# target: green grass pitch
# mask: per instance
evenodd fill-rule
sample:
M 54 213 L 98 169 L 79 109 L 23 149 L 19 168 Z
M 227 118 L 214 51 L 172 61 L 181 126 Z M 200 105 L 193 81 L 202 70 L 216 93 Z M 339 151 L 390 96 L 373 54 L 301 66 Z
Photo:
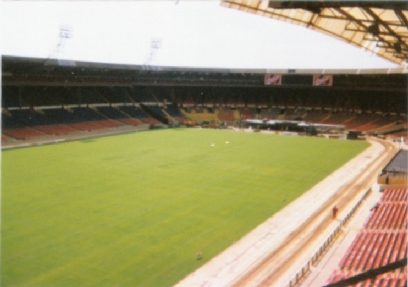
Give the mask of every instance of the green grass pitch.
M 168 129 L 105 137 L 50 145 L 3 151 L 2 158 L 1 286 L 171 286 L 209 260 L 367 147 L 368 142 L 332 140 L 318 138 L 300 137 L 201 129 Z M 194 254 L 203 251 L 203 258 L 197 261 Z

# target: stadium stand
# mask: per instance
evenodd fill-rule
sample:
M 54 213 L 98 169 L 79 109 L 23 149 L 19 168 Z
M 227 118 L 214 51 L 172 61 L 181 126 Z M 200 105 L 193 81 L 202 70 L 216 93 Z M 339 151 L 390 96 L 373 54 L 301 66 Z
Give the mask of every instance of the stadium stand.
M 243 119 L 255 119 L 256 117 L 256 113 L 255 109 L 249 108 L 242 108 L 238 111 L 240 111 L 240 118 Z
M 22 127 L 18 128 L 12 128 L 3 130 L 2 133 L 3 133 L 8 136 L 13 138 L 22 140 L 35 137 L 39 137 L 46 136 L 47 134 L 41 131 L 28 127 Z
M 285 120 L 302 120 L 303 115 L 303 111 L 302 109 L 290 108 L 286 108 L 283 116 Z
M 152 90 L 146 87 L 135 87 L 137 88 L 129 89 L 129 94 L 133 101 L 137 103 L 157 103 L 157 101 L 153 94 Z
M 84 104 L 82 103 L 89 104 L 94 104 L 107 103 L 107 101 L 92 87 L 74 87 L 72 88 L 72 92 L 79 100 L 79 104 Z
M 46 136 L 47 134 L 43 132 L 32 127 L 29 127 L 22 123 L 17 119 L 12 116 L 12 115 L 5 112 L 2 112 L 2 133 L 8 137 L 4 139 L 6 139 L 13 138 L 23 140 L 28 138 Z
M 408 188 L 406 187 L 394 187 L 385 188 L 378 204 L 373 207 L 369 216 L 347 251 L 339 263 L 339 268 L 333 272 L 327 281 L 328 284 L 337 282 L 368 270 L 381 267 L 407 257 L 407 240 L 406 231 L 408 222 L 407 218 L 408 198 Z M 374 280 L 368 281 L 355 286 L 383 286 L 383 282 L 387 282 L 385 286 L 406 286 L 401 283 L 406 282 L 407 274 L 406 269 L 401 268 L 380 276 Z
M 129 99 L 126 99 L 127 95 L 120 88 L 116 89 L 109 87 L 95 87 L 95 92 L 99 94 L 104 100 L 110 103 L 124 103 L 129 102 Z
M 326 124 L 345 124 L 349 121 L 352 120 L 353 116 L 350 115 L 345 113 L 332 113 L 327 117 L 320 121 L 319 122 L 319 123 Z
M 3 131 L 9 129 L 15 128 L 19 128 L 24 127 L 24 124 L 21 123 L 15 119 L 13 117 L 11 114 L 4 111 L 2 113 L 2 129 Z
M 281 112 L 282 111 L 278 108 L 271 108 L 269 109 L 262 109 L 260 113 L 258 114 L 258 118 L 263 119 L 270 119 L 268 120 L 274 119 L 278 119 Z
M 371 128 L 370 124 L 374 122 L 379 119 L 379 116 L 374 114 L 356 114 L 354 117 L 347 122 L 347 128 L 352 129 L 358 129 L 359 125 L 361 128 L 361 126 L 368 125 L 368 128 Z M 376 126 L 375 124 L 374 127 Z
M 147 112 L 147 113 L 152 115 L 156 118 L 168 119 L 167 118 L 167 117 L 163 112 L 161 108 L 157 105 L 152 105 L 146 106 L 148 105 L 143 105 L 143 110 Z
M 13 117 L 13 118 L 27 127 L 30 127 L 43 132 L 50 135 L 60 135 L 70 133 L 78 130 L 66 125 L 59 123 L 55 120 L 46 116 L 44 112 L 40 110 L 35 111 L 30 109 L 22 109 L 20 110 L 13 110 L 9 112 Z
M 234 122 L 235 118 L 234 119 L 234 114 L 232 110 L 224 109 L 219 109 L 218 112 L 218 119 L 224 122 Z
M 238 95 L 237 97 L 236 106 L 240 108 L 242 108 L 246 106 L 246 102 L 243 95 Z
M 170 116 L 174 119 L 180 122 L 184 122 L 186 119 L 180 111 L 176 104 L 172 103 L 174 104 L 167 104 L 166 107 L 166 111 L 169 115 Z
M 403 130 L 401 131 L 393 132 L 386 135 L 386 139 L 393 140 L 393 141 L 397 140 L 397 141 L 401 140 L 402 137 L 405 141 L 406 143 L 408 140 L 408 130 Z
M 187 96 L 183 102 L 182 101 L 183 105 L 191 106 L 194 106 L 195 104 L 195 102 L 192 96 Z
M 23 107 L 32 107 L 43 110 L 47 117 L 31 117 L 31 121 L 21 120 L 20 122 L 49 134 L 62 134 L 82 130 L 100 129 L 104 127 L 115 127 L 121 125 L 138 125 L 143 122 L 153 124 L 172 122 L 179 122 L 183 123 L 186 118 L 198 123 L 215 122 L 213 123 L 231 124 L 241 119 L 256 119 L 303 120 L 310 123 L 333 124 L 346 124 L 348 128 L 361 131 L 381 131 L 392 132 L 397 129 L 393 127 L 397 120 L 396 116 L 377 114 L 370 114 L 331 112 L 324 110 L 308 110 L 300 105 L 307 105 L 308 96 L 303 99 L 290 94 L 288 99 L 281 95 L 270 96 L 264 91 L 256 91 L 260 93 L 246 98 L 239 89 L 232 89 L 230 94 L 220 88 L 202 92 L 198 89 L 184 91 L 180 88 L 174 89 L 160 87 L 156 88 L 140 87 L 133 88 L 100 86 L 94 87 L 70 87 L 52 86 L 20 87 L 10 86 L 3 89 L 2 107 L 17 111 Z M 74 110 L 78 107 L 84 107 L 89 105 L 99 108 L 114 105 L 119 107 L 141 102 L 141 108 L 145 110 L 143 115 L 136 111 L 137 116 L 128 115 L 123 117 L 121 112 L 112 114 L 113 109 L 100 109 L 99 117 L 90 117 L 82 114 L 81 110 Z M 186 107 L 186 113 L 181 113 L 176 105 L 166 105 L 166 109 L 161 109 L 157 103 L 171 98 L 180 99 L 179 105 Z M 243 103 L 244 97 L 249 106 L 253 105 L 258 107 L 239 108 L 239 112 L 235 113 L 235 107 L 239 98 Z M 81 127 L 67 126 L 66 123 L 76 123 L 82 121 L 92 121 L 93 123 Z M 73 109 L 74 113 L 67 114 L 62 112 L 56 112 L 57 108 L 64 106 Z M 47 118 L 51 120 L 54 116 L 54 122 L 42 122 Z M 283 107 L 288 105 L 299 106 L 296 108 Z M 318 96 L 314 103 L 323 101 Z M 196 105 L 192 110 L 189 104 Z M 197 98 L 193 98 L 193 94 L 197 94 Z M 64 113 L 58 116 L 54 113 Z M 54 126 L 57 124 L 63 124 L 63 126 Z M 48 112 L 44 110 L 55 110 Z M 215 109 L 215 113 L 211 112 Z
M 145 112 L 140 108 L 135 106 L 121 106 L 120 109 L 122 111 L 126 114 L 133 118 L 134 118 L 142 122 L 152 124 L 156 124 L 160 123 L 159 121 L 153 118 Z
M 2 108 L 18 108 L 29 107 L 29 106 L 24 100 L 23 101 L 19 95 L 19 88 L 17 87 L 11 86 L 7 87 L 7 86 L 2 88 Z
M 316 110 L 312 111 L 308 111 L 306 115 L 306 116 L 303 117 L 303 120 L 309 122 L 315 123 L 319 123 L 323 121 L 325 119 L 331 116 L 330 115 L 330 114 L 320 111 L 315 111 Z
M 118 109 L 114 107 L 108 106 L 100 106 L 102 107 L 97 107 L 97 111 L 105 117 L 110 119 L 119 120 L 125 118 L 129 118 L 129 117 Z
M 160 88 L 156 88 L 152 93 L 154 96 L 155 100 L 159 102 L 163 102 L 169 98 L 170 93 L 165 88 L 159 87 Z
M 34 127 L 32 126 L 45 125 L 54 124 L 58 123 L 53 120 L 48 118 L 43 114 L 37 111 L 36 111 L 29 109 L 22 109 L 20 110 L 16 110 L 10 111 L 14 119 L 24 124 L 24 125 Z
M 108 64 L 103 64 L 104 68 L 91 68 L 87 66 L 59 67 L 44 67 L 44 62 L 40 60 L 10 57 L 4 57 L 3 65 L 11 76 L 6 77 L 2 89 L 2 108 L 11 111 L 30 108 L 44 114 L 45 118 L 53 119 L 54 123 L 49 122 L 34 124 L 34 119 L 19 123 L 50 134 L 61 134 L 76 131 L 72 124 L 67 128 L 67 123 L 77 123 L 81 121 L 92 121 L 93 128 L 112 127 L 123 125 L 138 125 L 144 122 L 153 124 L 183 122 L 186 118 L 197 124 L 232 125 L 241 120 L 241 127 L 247 119 L 274 119 L 292 121 L 304 120 L 306 126 L 311 123 L 340 125 L 345 124 L 347 129 L 361 132 L 364 137 L 367 133 L 381 136 L 385 135 L 406 136 L 407 113 L 401 107 L 406 106 L 406 76 L 397 74 L 377 75 L 334 75 L 334 89 L 318 89 L 311 86 L 312 75 L 283 75 L 282 85 L 278 87 L 264 86 L 262 73 L 244 73 L 185 71 L 156 71 L 130 70 Z M 99 113 L 100 118 L 86 117 L 74 108 L 96 108 L 110 106 L 120 109 L 125 106 L 135 106 L 146 110 L 142 114 L 134 110 L 119 120 L 117 114 L 111 114 L 108 110 Z M 308 133 L 308 130 L 287 124 L 286 126 L 256 126 L 260 129 L 266 128 Z M 317 129 L 317 133 L 344 133 L 345 129 L 331 131 L 327 128 Z M 162 108 L 166 103 L 175 104 L 175 108 Z M 62 108 L 72 111 L 69 115 L 60 110 Z M 6 125 L 10 125 L 10 119 L 5 119 Z M 182 107 L 184 111 L 177 111 L 176 107 Z M 66 126 L 54 126 L 61 123 Z
M 109 123 L 105 121 L 106 119 L 91 108 L 73 108 L 68 110 L 60 108 L 61 109 L 48 109 L 44 110 L 44 114 L 49 117 L 57 121 L 61 124 L 67 125 L 74 129 L 81 130 L 90 131 L 88 130 L 102 129 L 108 127 Z
M 207 109 L 203 109 L 203 112 L 198 112 L 200 113 L 194 112 L 196 111 L 192 112 L 181 111 L 184 116 L 185 117 L 190 119 L 198 124 L 213 122 L 215 122 L 216 118 L 215 113 L 208 112 L 208 110 Z
M 76 106 L 81 104 L 81 100 L 78 95 L 77 95 L 71 91 L 73 90 L 69 87 L 60 87 L 56 86 L 58 87 L 52 87 L 53 92 L 52 97 L 60 104 L 57 106 L 63 106 L 61 107 L 68 106 Z

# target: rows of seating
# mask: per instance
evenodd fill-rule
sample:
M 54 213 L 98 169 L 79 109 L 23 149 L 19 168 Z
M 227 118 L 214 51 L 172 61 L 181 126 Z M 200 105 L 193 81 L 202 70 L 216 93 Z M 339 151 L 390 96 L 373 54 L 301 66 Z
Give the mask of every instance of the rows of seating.
M 46 135 L 58 135 L 87 130 L 92 130 L 125 125 L 131 125 L 135 126 L 145 123 L 155 125 L 159 124 L 172 117 L 180 122 L 184 121 L 184 117 L 180 112 L 177 105 L 169 104 L 165 113 L 157 103 L 167 101 L 169 92 L 164 88 L 160 90 L 143 87 L 110 87 L 76 86 L 72 87 L 50 86 L 24 87 L 7 86 L 2 88 L 2 125 L 3 141 L 15 138 L 20 139 Z M 145 107 L 141 103 L 149 103 Z
M 3 113 L 3 129 L 12 131 L 9 129 L 29 127 L 26 134 L 36 134 L 32 129 L 48 134 L 62 134 L 80 130 L 89 130 L 126 124 L 135 125 L 142 123 L 158 124 L 166 119 L 182 122 L 188 117 L 188 113 L 181 113 L 177 105 L 169 104 L 163 113 L 158 103 L 167 101 L 171 96 L 184 101 L 197 102 L 196 97 L 191 94 L 187 94 L 182 97 L 176 95 L 179 90 L 162 87 L 113 87 L 75 86 L 71 87 L 51 86 L 23 87 L 7 86 L 3 88 L 2 106 L 7 112 Z M 348 127 L 364 130 L 372 130 L 382 125 L 391 124 L 396 121 L 396 117 L 382 117 L 374 114 L 362 115 L 332 114 L 322 110 L 314 111 L 295 108 L 278 108 L 276 104 L 297 106 L 302 102 L 295 97 L 268 98 L 262 93 L 253 97 L 248 97 L 243 94 L 225 94 L 220 98 L 216 96 L 216 91 L 208 91 L 203 93 L 197 90 L 202 102 L 213 105 L 220 104 L 220 99 L 224 102 L 224 106 L 216 116 L 212 114 L 219 106 L 208 107 L 212 112 L 194 116 L 198 122 L 218 120 L 225 122 L 232 122 L 238 119 L 272 119 L 303 120 L 318 123 L 346 123 Z M 236 116 L 229 105 L 234 105 L 239 102 L 255 103 L 264 107 L 259 109 L 239 107 Z M 16 130 L 19 135 L 21 137 L 20 130 Z M 143 109 L 150 111 L 147 114 Z M 111 105 L 117 105 L 114 109 Z M 156 115 L 156 119 L 151 115 Z
M 388 189 L 384 190 L 381 198 L 381 202 L 406 202 L 408 199 L 408 189 L 402 188 L 396 188 L 394 189 Z
M 347 286 L 354 287 L 406 287 L 407 279 L 406 274 L 402 273 L 397 273 L 393 274 L 388 272 L 387 274 L 379 276 L 373 280 L 367 279 L 356 284 Z M 349 278 L 354 275 L 353 272 L 347 271 L 342 271 L 340 270 L 333 273 L 330 278 L 330 282 L 337 282 L 341 280 Z
M 274 119 L 278 119 L 278 117 L 280 113 L 280 109 L 276 108 L 271 108 L 273 109 L 264 109 L 260 112 L 258 117 L 261 119 L 267 119 L 269 120 Z
M 185 118 L 180 111 L 176 104 L 167 104 L 166 107 L 166 111 L 171 117 L 180 122 L 184 122 L 186 120 Z
M 3 133 L 9 137 L 17 139 L 22 139 L 38 137 L 46 136 L 47 134 L 39 130 L 29 127 L 21 127 L 17 128 L 13 128 L 5 130 L 2 130 L 2 134 Z
M 59 106 L 74 105 L 93 104 L 124 103 L 159 102 L 150 90 L 143 88 L 115 87 L 55 87 L 51 86 L 47 87 L 42 86 L 25 88 L 26 87 L 3 87 L 2 106 L 4 108 L 44 107 L 45 106 Z M 161 103 L 163 97 L 159 97 Z
M 132 98 L 135 102 L 139 102 L 141 103 L 145 102 L 152 103 L 157 102 L 157 100 L 154 95 L 152 91 L 149 89 L 144 87 L 140 87 L 130 90 L 129 89 L 129 93 Z
M 109 106 L 100 106 L 102 107 L 97 107 L 97 111 L 102 114 L 106 117 L 112 119 L 118 120 L 119 119 L 128 118 L 129 116 L 122 112 L 117 108 Z
M 166 118 L 166 115 L 158 105 L 150 105 L 145 107 L 147 108 L 145 109 L 149 110 L 149 112 L 154 114 L 158 116 L 158 117 L 165 118 Z
M 240 118 L 243 119 L 250 119 L 255 118 L 256 112 L 255 114 L 255 109 L 251 108 L 245 108 L 240 110 Z
M 399 131 L 388 134 L 387 134 L 386 138 L 389 139 L 401 139 L 399 138 L 404 137 L 406 141 L 408 138 L 408 130 L 402 130 L 404 131 Z
M 314 112 L 308 112 L 303 118 L 304 121 L 316 123 L 320 123 L 326 118 L 330 116 L 330 114 L 321 112 L 317 112 L 313 111 Z
M 347 128 L 349 129 L 364 130 L 370 130 L 383 126 L 391 124 L 396 122 L 396 118 L 395 117 L 383 118 L 381 116 L 374 114 L 357 114 L 357 115 L 347 122 Z
M 304 110 L 300 108 L 299 109 L 289 108 L 291 109 L 286 109 L 284 110 L 284 114 L 282 115 L 283 119 L 288 120 L 303 120 L 303 115 L 305 112 Z
M 335 114 L 331 114 L 327 117 L 320 121 L 319 123 L 328 124 L 344 124 L 352 119 L 352 116 L 348 115 L 350 114 L 341 113 L 337 113 Z
M 219 110 L 218 112 L 218 116 L 219 120 L 226 122 L 233 122 L 234 120 L 234 115 L 232 110 Z
M 133 106 L 110 107 L 112 106 L 100 106 L 92 108 L 88 107 L 59 108 L 29 109 L 21 109 L 3 110 L 2 115 L 2 132 L 5 136 L 1 140 L 18 139 L 24 139 L 49 135 L 59 135 L 82 131 L 87 131 L 127 125 L 137 126 L 143 123 L 154 124 L 162 123 L 158 120 L 153 118 L 139 107 Z
M 396 116 L 381 117 L 381 115 L 373 114 L 359 114 L 337 113 L 330 113 L 327 111 L 313 111 L 300 108 L 290 108 L 282 109 L 276 107 L 272 108 L 263 108 L 257 110 L 253 108 L 238 108 L 239 114 L 241 119 L 259 119 L 274 120 L 272 119 L 299 120 L 322 124 L 344 125 L 349 129 L 353 129 L 363 131 L 375 130 L 385 125 L 395 124 L 397 120 Z M 234 109 L 226 108 L 220 108 L 219 120 L 232 121 L 232 119 L 227 119 L 229 115 Z M 197 112 L 201 108 L 198 106 L 193 108 Z
M 140 120 L 143 122 L 144 122 L 152 124 L 157 124 L 161 122 L 151 117 L 145 112 L 140 108 L 133 106 L 121 106 L 120 109 L 121 110 L 125 113 L 133 118 Z
M 62 135 L 70 133 L 76 132 L 79 130 L 71 126 L 63 124 L 55 124 L 53 125 L 43 125 L 35 126 L 35 130 L 39 130 L 49 135 Z M 28 136 L 23 137 L 26 138 L 30 136 Z
M 347 253 L 340 262 L 339 265 L 341 270 L 356 271 L 357 273 L 363 271 L 374 268 L 377 268 L 404 258 L 405 257 L 406 243 L 406 236 L 405 231 L 384 231 L 362 230 L 357 236 Z
M 377 211 L 372 213 L 368 219 L 366 223 L 366 228 L 379 230 L 390 229 L 403 229 L 407 227 L 407 221 L 406 223 L 407 213 L 406 203 L 396 202 L 379 202 L 376 207 Z
M 407 257 L 407 236 L 406 232 L 408 223 L 407 211 L 408 207 L 408 188 L 385 188 L 381 197 L 378 203 L 371 208 L 371 212 L 363 226 L 339 263 L 338 269 L 334 271 L 328 279 L 326 283 L 334 283 L 340 280 L 351 277 L 371 269 L 378 268 Z M 403 286 L 402 282 L 406 282 L 407 272 L 402 268 L 386 273 L 370 281 L 362 282 L 355 286 L 390 286 L 394 287 Z
M 114 88 L 99 87 L 95 87 L 94 90 L 110 103 L 116 103 L 129 102 L 130 100 L 131 99 L 126 99 L 127 97 L 127 95 L 122 92 L 122 89 L 117 89 L 117 91 L 114 90 Z

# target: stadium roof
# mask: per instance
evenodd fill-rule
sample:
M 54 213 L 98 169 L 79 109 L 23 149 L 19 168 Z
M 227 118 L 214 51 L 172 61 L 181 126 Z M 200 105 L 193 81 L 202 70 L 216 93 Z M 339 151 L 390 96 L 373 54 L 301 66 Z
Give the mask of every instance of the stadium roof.
M 327 74 L 333 75 L 332 86 L 320 86 L 317 90 L 325 90 L 327 95 L 331 91 L 335 93 L 339 89 L 366 91 L 374 94 L 380 91 L 388 91 L 390 97 L 395 97 L 397 93 L 402 101 L 406 101 L 406 96 L 408 81 L 407 76 L 402 69 L 352 70 L 266 70 L 248 69 L 244 70 L 232 69 L 219 69 L 167 67 L 149 67 L 138 65 L 128 65 L 45 59 L 2 56 L 2 86 L 10 86 L 132 86 L 167 86 L 225 87 L 254 87 L 314 89 L 313 81 L 314 75 Z M 265 73 L 282 74 L 281 85 L 275 85 L 265 84 Z
M 188 67 L 166 66 L 154 66 L 127 64 L 99 63 L 69 60 L 32 58 L 2 55 L 2 72 L 3 80 L 12 75 L 25 74 L 47 73 L 55 69 L 63 69 L 68 71 L 70 69 L 92 69 L 96 71 L 113 71 L 113 70 L 134 72 L 138 71 L 144 73 L 172 72 L 185 73 L 197 73 L 240 74 L 282 74 L 280 75 L 289 74 L 312 75 L 333 74 L 331 75 L 342 74 L 354 75 L 391 74 L 406 74 L 407 70 L 403 67 L 395 68 L 369 69 L 246 69 L 198 68 Z
M 391 1 L 329 1 L 325 0 L 315 1 L 287 1 L 253 0 L 223 0 L 221 4 L 223 6 L 297 24 L 335 37 L 373 52 L 384 58 L 396 63 L 401 64 L 408 62 L 408 4 L 407 0 Z

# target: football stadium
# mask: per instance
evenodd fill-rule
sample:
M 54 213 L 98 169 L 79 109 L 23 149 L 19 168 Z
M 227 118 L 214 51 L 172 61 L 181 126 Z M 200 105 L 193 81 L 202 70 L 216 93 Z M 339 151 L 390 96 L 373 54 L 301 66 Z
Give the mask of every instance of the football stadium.
M 160 41 L 153 40 L 148 61 L 140 65 L 84 61 L 62 58 L 56 53 L 46 58 L 2 54 L 1 255 L 1 286 L 146 286 L 205 287 L 274 286 L 279 287 L 334 286 L 407 286 L 408 168 L 407 64 L 408 60 L 408 7 L 404 1 L 253 1 L 225 0 L 220 2 L 220 8 L 284 21 L 303 26 L 363 48 L 399 66 L 385 69 L 259 69 L 211 68 L 151 65 Z M 70 36 L 69 28 L 62 27 L 56 51 L 60 51 Z

